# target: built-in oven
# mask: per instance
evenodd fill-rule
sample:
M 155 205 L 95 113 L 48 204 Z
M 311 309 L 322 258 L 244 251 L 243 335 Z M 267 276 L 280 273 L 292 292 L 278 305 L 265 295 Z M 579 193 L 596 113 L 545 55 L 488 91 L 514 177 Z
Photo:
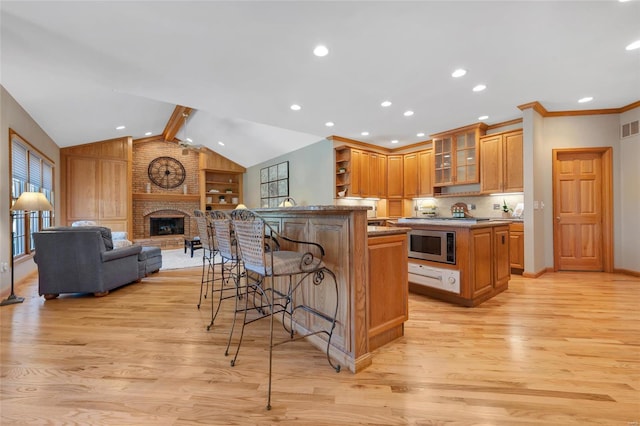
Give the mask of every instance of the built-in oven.
M 456 240 L 454 231 L 444 231 L 417 229 L 413 229 L 408 233 L 409 239 L 409 258 L 413 258 L 450 264 L 455 264 Z

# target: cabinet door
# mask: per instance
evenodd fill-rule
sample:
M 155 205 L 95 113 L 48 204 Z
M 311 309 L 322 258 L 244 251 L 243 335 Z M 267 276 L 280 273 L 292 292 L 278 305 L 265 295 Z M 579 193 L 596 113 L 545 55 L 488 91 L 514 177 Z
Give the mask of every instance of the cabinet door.
M 360 171 L 360 195 L 363 197 L 367 197 L 371 196 L 371 177 L 370 173 L 371 163 L 370 153 L 363 150 L 360 154 Z
M 67 219 L 69 223 L 78 220 L 90 220 L 99 221 L 99 204 L 100 200 L 99 189 L 99 160 L 95 158 L 77 157 L 69 156 L 66 162 L 66 187 Z
M 434 139 L 433 143 L 434 147 L 434 185 L 449 185 L 453 183 L 453 174 L 452 169 L 453 165 L 452 138 L 448 136 L 440 139 Z
M 432 150 L 430 149 L 418 153 L 418 197 L 426 197 L 433 196 L 433 175 L 432 171 L 433 159 Z
M 491 193 L 502 192 L 502 135 L 496 135 L 494 136 L 487 136 L 481 139 L 480 145 L 481 155 L 481 192 L 486 193 Z
M 491 228 L 483 228 L 471 231 L 470 239 L 470 257 L 473 261 L 472 274 L 470 281 L 471 299 L 493 291 L 493 278 L 492 235 Z
M 477 148 L 476 131 L 462 133 L 455 136 L 456 144 L 455 145 L 455 175 L 454 180 L 456 184 L 463 184 L 478 183 Z
M 509 228 L 510 230 L 510 249 L 509 253 L 510 257 L 510 268 L 520 269 L 524 270 L 524 236 L 523 225 L 520 223 L 512 223 Z
M 404 155 L 403 162 L 403 193 L 405 198 L 412 198 L 417 197 L 418 193 L 418 158 L 417 153 L 413 153 Z
M 101 204 L 100 209 L 100 221 L 109 221 L 120 220 L 126 224 L 129 198 L 128 193 L 127 167 L 128 165 L 126 161 L 112 160 L 100 160 L 100 183 L 99 187 Z
M 362 196 L 361 172 L 360 174 L 361 164 L 361 151 L 355 150 L 351 150 L 351 162 L 350 183 L 351 181 L 350 191 L 349 191 L 352 196 Z
M 493 287 L 498 288 L 507 285 L 510 278 L 510 247 L 509 226 L 493 227 L 494 243 L 494 262 L 493 266 L 494 274 L 494 282 Z
M 503 188 L 504 192 L 523 192 L 523 142 L 522 131 L 513 133 L 505 134 L 503 138 L 503 152 L 504 164 L 503 177 L 504 181 Z
M 387 158 L 387 197 L 391 199 L 397 199 L 403 197 L 403 155 L 389 155 Z
M 386 156 L 382 154 L 372 153 L 370 155 L 370 195 L 379 198 L 386 198 L 387 170 L 387 163 Z

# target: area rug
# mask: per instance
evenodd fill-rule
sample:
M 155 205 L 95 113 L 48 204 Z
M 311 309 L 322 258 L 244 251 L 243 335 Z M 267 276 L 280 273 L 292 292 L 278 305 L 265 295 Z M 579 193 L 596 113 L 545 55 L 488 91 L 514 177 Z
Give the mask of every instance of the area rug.
M 203 262 L 202 255 L 202 250 L 197 250 L 191 258 L 189 249 L 186 254 L 183 249 L 173 249 L 171 250 L 162 250 L 162 265 L 161 270 L 179 269 L 184 268 L 201 267 Z

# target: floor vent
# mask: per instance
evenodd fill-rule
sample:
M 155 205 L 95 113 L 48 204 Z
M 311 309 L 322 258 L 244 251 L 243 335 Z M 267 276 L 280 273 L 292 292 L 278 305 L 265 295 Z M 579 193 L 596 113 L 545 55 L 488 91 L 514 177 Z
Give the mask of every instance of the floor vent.
M 637 134 L 640 133 L 639 124 L 639 120 L 636 120 L 629 123 L 623 124 L 621 127 L 621 134 L 622 138 L 624 138 L 632 136 Z

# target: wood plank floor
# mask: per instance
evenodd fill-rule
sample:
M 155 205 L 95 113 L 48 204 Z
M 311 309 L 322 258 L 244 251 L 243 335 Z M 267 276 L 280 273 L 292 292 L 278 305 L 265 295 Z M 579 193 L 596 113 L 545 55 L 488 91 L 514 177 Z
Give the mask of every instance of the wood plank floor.
M 251 324 L 236 367 L 231 367 L 224 353 L 233 303 L 224 303 L 222 319 L 212 331 L 205 330 L 210 318 L 209 309 L 196 309 L 199 291 L 198 268 L 158 272 L 139 283 L 121 288 L 104 297 L 68 295 L 46 303 L 37 293 L 37 279 L 26 280 L 16 290 L 27 299 L 23 304 L 1 307 L 1 424 L 154 425 L 326 424 L 419 425 L 447 424 L 518 425 L 637 425 L 640 420 L 640 279 L 624 275 L 597 273 L 549 273 L 536 280 L 513 276 L 509 290 L 476 308 L 463 308 L 412 294 L 405 336 L 375 351 L 372 365 L 360 374 L 332 371 L 322 353 L 304 341 L 277 347 L 274 352 L 273 410 L 265 410 L 268 353 L 265 344 L 267 321 Z

